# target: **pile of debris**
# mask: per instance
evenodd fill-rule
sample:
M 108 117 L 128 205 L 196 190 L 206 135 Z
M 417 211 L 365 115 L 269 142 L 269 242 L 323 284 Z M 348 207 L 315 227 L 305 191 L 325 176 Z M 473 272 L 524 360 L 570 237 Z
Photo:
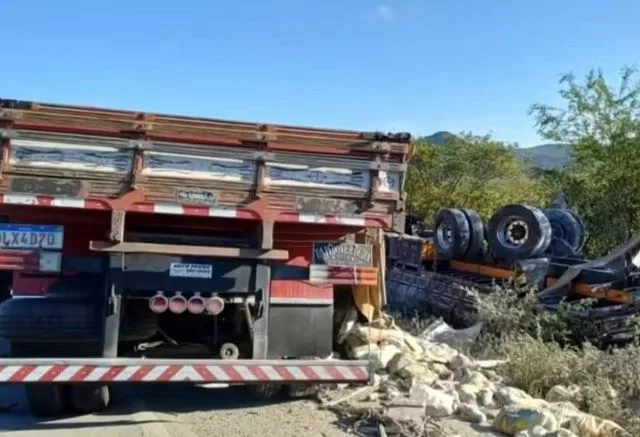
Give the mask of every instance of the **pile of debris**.
M 419 336 L 410 335 L 397 327 L 391 318 L 385 317 L 367 326 L 358 325 L 353 317 L 342 325 L 341 338 L 349 355 L 357 359 L 371 359 L 376 371 L 373 385 L 353 389 L 348 387 L 325 394 L 322 405 L 344 415 L 367 419 L 363 421 L 370 428 L 375 424 L 376 435 L 399 435 L 403 436 L 448 435 L 440 424 L 443 419 L 452 417 L 474 424 L 475 429 L 485 429 L 488 433 L 494 431 L 511 436 L 523 437 L 630 437 L 629 433 L 613 422 L 581 412 L 575 405 L 580 395 L 580 387 L 555 386 L 544 399 L 536 399 L 521 390 L 507 385 L 496 370 L 504 361 L 476 361 L 458 351 L 474 341 L 480 333 L 481 325 L 456 331 L 441 321 L 435 322 Z M 360 430 L 360 435 L 372 435 Z

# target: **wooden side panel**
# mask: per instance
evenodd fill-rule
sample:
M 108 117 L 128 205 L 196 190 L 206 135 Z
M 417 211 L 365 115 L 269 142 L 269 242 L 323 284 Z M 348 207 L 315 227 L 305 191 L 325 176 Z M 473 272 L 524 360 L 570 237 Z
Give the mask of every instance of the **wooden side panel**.
M 341 167 L 325 167 L 314 165 L 294 164 L 271 162 L 267 164 L 266 184 L 271 187 L 284 186 L 302 188 L 316 188 L 332 190 L 356 190 L 364 192 L 368 190 L 370 186 L 370 176 L 369 171 L 358 169 L 352 169 Z
M 291 217 L 282 217 L 282 213 L 293 215 L 336 216 L 363 220 L 367 218 L 389 223 L 401 204 L 401 193 L 404 165 L 396 162 L 382 162 L 378 155 L 365 156 L 271 150 L 261 142 L 232 146 L 200 145 L 186 142 L 148 141 L 143 139 L 29 130 L 16 130 L 9 143 L 9 151 L 0 182 L 0 194 L 13 193 L 84 199 L 108 200 L 112 207 L 125 210 L 135 204 L 163 204 L 250 209 L 254 216 L 272 220 L 297 221 Z M 312 219 L 313 223 L 326 223 L 321 220 Z M 300 220 L 312 220 L 305 216 Z M 123 196 L 129 196 L 120 203 Z
M 16 169 L 22 168 L 57 169 L 68 171 L 126 174 L 131 171 L 132 163 L 132 151 L 121 150 L 117 147 L 107 147 L 92 144 L 91 140 L 76 144 L 64 142 L 16 139 L 11 142 L 9 163 Z
M 214 156 L 202 156 L 172 153 L 166 153 L 148 152 L 145 157 L 142 175 L 170 178 L 198 180 L 211 180 L 240 183 L 252 185 L 255 177 L 255 162 L 247 159 L 237 158 L 226 158 Z
M 133 151 L 127 148 L 127 141 L 119 139 L 106 139 L 87 136 L 47 134 L 35 132 L 21 132 L 19 138 L 11 139 L 8 160 L 5 171 L 9 178 L 3 178 L 0 187 L 3 192 L 72 197 L 117 198 L 123 190 L 133 165 Z

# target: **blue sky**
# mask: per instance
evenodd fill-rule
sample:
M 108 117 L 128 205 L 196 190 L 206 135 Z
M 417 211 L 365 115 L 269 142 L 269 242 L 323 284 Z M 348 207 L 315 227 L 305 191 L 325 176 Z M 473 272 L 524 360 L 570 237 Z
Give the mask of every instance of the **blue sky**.
M 640 42 L 640 0 L 351 0 L 297 1 L 141 0 L 135 1 L 24 0 L 4 2 L 1 9 L 2 37 L 0 96 L 41 101 L 112 106 L 121 108 L 246 120 L 373 130 L 405 130 L 424 135 L 438 130 L 492 132 L 497 138 L 531 146 L 540 142 L 525 111 L 533 102 L 558 103 L 556 80 L 563 71 L 584 74 L 591 67 L 603 67 L 613 78 L 623 65 L 637 65 Z

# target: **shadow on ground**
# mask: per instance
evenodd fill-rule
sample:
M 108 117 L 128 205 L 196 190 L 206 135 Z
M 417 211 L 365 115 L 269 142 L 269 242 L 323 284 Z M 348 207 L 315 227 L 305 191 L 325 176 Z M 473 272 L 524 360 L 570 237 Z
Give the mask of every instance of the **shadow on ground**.
M 132 387 L 115 387 L 113 394 L 114 406 L 101 414 L 108 414 L 112 411 L 116 411 L 119 405 L 126 408 L 132 406 L 127 400 L 130 396 L 134 396 L 144 401 L 147 411 L 171 414 L 191 413 L 198 411 L 228 410 L 250 408 L 283 403 L 291 401 L 283 395 L 266 400 L 257 399 L 248 388 L 243 386 L 226 388 L 208 388 L 190 385 L 165 385 L 151 384 Z
M 102 412 L 89 415 L 72 415 L 43 420 L 33 418 L 29 411 L 22 386 L 8 386 L 0 387 L 0 431 L 28 430 L 33 431 L 88 429 L 99 427 L 130 426 L 142 425 L 146 423 L 161 423 L 176 420 L 163 420 L 153 415 L 146 415 L 138 413 L 159 413 L 176 416 L 187 413 L 250 409 L 270 405 L 285 403 L 291 401 L 284 396 L 277 397 L 267 400 L 260 400 L 250 393 L 248 387 L 237 387 L 218 389 L 189 385 L 162 385 L 115 386 L 111 388 L 111 404 L 108 409 Z

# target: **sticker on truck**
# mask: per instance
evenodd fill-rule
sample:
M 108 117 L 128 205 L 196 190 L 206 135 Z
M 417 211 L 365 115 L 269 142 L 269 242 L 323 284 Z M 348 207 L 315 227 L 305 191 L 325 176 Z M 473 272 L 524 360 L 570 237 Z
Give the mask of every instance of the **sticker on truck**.
M 314 242 L 313 247 L 313 264 L 318 264 L 332 266 L 369 267 L 373 265 L 373 250 L 371 245 L 335 242 Z
M 198 278 L 212 278 L 212 272 L 213 270 L 212 265 L 208 264 L 184 263 L 170 263 L 170 276 L 175 277 Z
M 7 249 L 32 249 L 61 250 L 63 246 L 63 226 L 49 225 L 40 225 L 12 224 L 4 223 L 0 225 L 0 248 Z

